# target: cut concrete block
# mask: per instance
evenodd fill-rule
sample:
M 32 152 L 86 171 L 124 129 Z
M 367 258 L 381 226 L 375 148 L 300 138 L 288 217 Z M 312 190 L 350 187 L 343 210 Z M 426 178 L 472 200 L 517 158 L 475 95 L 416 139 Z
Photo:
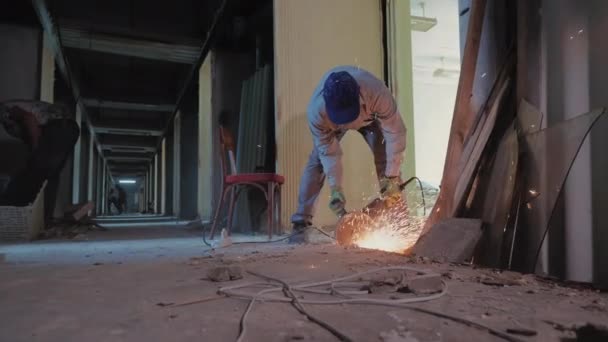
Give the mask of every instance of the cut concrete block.
M 426 294 L 431 294 L 438 293 L 442 291 L 444 286 L 442 279 L 440 275 L 431 275 L 429 276 L 417 277 L 412 279 L 407 282 L 407 286 L 408 290 L 415 294 L 421 295 Z
M 473 256 L 474 250 L 482 235 L 482 221 L 478 219 L 470 219 L 454 218 L 452 219 L 447 219 L 436 224 L 424 235 L 419 239 L 413 248 L 412 253 L 418 256 L 428 257 L 435 260 L 449 262 L 461 263 L 469 259 Z
M 223 266 L 213 268 L 208 271 L 207 275 L 209 279 L 215 282 L 222 282 L 240 279 L 243 278 L 241 268 L 237 266 L 227 267 Z

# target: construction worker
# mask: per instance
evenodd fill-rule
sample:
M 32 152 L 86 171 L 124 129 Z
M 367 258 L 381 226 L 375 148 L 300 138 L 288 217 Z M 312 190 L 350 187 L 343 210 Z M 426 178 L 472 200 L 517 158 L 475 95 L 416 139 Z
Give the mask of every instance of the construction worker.
M 0 104 L 0 121 L 9 134 L 24 141 L 30 148 L 30 152 L 25 168 L 13 176 L 0 197 L 0 205 L 24 206 L 33 201 L 39 192 L 44 182 L 47 180 L 45 208 L 45 218 L 50 218 L 54 209 L 58 183 L 58 177 L 80 134 L 80 128 L 73 118 L 72 113 L 66 107 L 39 101 L 7 101 Z
M 369 72 L 354 66 L 340 66 L 332 69 L 324 75 L 314 92 L 307 108 L 307 116 L 314 143 L 314 147 L 302 176 L 299 191 L 298 208 L 292 219 L 294 233 L 290 239 L 290 243 L 305 243 L 304 231 L 312 224 L 316 200 L 327 176 L 331 192 L 329 207 L 339 218 L 346 213 L 345 207 L 346 201 L 343 190 L 342 177 L 343 171 L 341 161 L 342 153 L 339 142 L 348 130 L 356 130 L 363 135 L 374 156 L 376 170 L 380 183 L 381 195 L 387 200 L 396 202 L 401 199 L 400 182 L 400 170 L 406 143 L 406 129 L 391 92 L 384 83 Z

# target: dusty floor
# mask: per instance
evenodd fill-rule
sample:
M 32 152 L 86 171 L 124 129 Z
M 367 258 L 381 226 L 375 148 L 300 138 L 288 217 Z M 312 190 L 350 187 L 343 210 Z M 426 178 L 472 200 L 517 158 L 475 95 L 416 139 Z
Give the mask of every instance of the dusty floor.
M 508 328 L 536 331 L 536 337 L 512 336 L 523 341 L 558 341 L 573 334 L 555 328 L 550 322 L 568 326 L 578 323 L 608 324 L 608 296 L 593 291 L 569 288 L 516 274 L 498 274 L 488 270 L 476 270 L 470 267 L 433 263 L 375 251 L 342 248 L 330 245 L 289 246 L 283 243 L 233 246 L 211 251 L 202 244 L 199 233 L 175 226 L 146 228 L 142 227 L 115 228 L 89 234 L 80 241 L 48 241 L 18 245 L 0 245 L 0 341 L 234 341 L 238 335 L 240 319 L 249 302 L 245 300 L 224 298 L 186 306 L 175 305 L 215 296 L 219 287 L 260 280 L 245 272 L 244 279 L 222 283 L 210 282 L 206 271 L 215 266 L 235 265 L 294 283 L 322 280 L 388 265 L 405 265 L 441 273 L 448 286 L 448 294 L 436 300 L 412 305 L 467 319 L 505 332 Z M 452 321 L 404 309 L 378 306 L 343 305 L 307 306 L 305 308 L 356 341 L 498 341 L 502 339 L 480 330 Z M 248 317 L 246 341 L 335 341 L 335 337 L 301 315 L 289 304 L 260 302 L 255 305 Z

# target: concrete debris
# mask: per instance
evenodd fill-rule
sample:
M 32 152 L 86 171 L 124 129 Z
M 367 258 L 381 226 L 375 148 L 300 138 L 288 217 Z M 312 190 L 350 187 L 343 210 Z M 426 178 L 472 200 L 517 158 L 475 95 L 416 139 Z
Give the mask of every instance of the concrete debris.
M 581 306 L 584 310 L 595 312 L 608 312 L 608 309 L 605 304 L 598 300 L 593 300 L 591 304 L 587 305 Z M 0 263 L 1 261 L 1 255 L 0 257 Z
M 442 291 L 444 286 L 442 279 L 440 275 L 431 275 L 429 276 L 425 276 L 413 278 L 407 281 L 406 289 L 413 293 L 418 295 L 422 295 L 438 293 Z
M 482 221 L 477 219 L 472 219 L 452 218 L 439 222 L 426 234 L 421 237 L 412 249 L 413 254 L 444 262 L 460 263 L 464 262 L 472 257 L 476 246 L 482 235 Z
M 527 284 L 529 281 L 520 274 L 515 272 L 505 271 L 505 272 L 493 274 L 487 274 L 478 278 L 479 282 L 485 285 L 492 286 L 497 286 L 501 287 L 508 286 L 519 286 Z
M 209 270 L 207 274 L 208 279 L 215 282 L 222 282 L 235 280 L 242 279 L 243 277 L 241 268 L 237 266 L 225 267 L 227 266 L 219 266 L 221 267 L 216 267 Z
M 84 219 L 88 218 L 90 212 L 94 211 L 95 204 L 91 201 L 86 202 L 70 206 L 65 212 L 65 218 L 77 222 L 81 221 Z

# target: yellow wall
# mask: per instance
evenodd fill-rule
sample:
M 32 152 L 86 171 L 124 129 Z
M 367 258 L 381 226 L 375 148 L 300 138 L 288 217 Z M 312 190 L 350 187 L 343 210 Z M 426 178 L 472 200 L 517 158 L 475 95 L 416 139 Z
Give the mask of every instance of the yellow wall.
M 213 168 L 213 152 L 212 115 L 212 80 L 211 76 L 212 54 L 210 52 L 199 70 L 199 136 L 198 183 L 198 212 L 201 219 L 206 220 L 211 219 L 212 211 L 212 204 L 213 188 L 212 184 Z
M 380 2 L 376 0 L 274 0 L 275 26 L 275 74 L 277 165 L 277 171 L 287 177 L 282 198 L 284 224 L 288 224 L 291 214 L 296 210 L 298 189 L 301 174 L 313 145 L 306 118 L 306 107 L 314 88 L 324 73 L 332 67 L 345 64 L 358 65 L 382 78 L 383 71 L 382 24 Z M 376 196 L 377 186 L 372 155 L 364 141 L 358 133 L 350 132 L 342 141 L 345 180 L 344 184 L 349 208 L 358 209 L 365 205 L 371 197 Z M 319 199 L 315 225 L 334 224 L 336 219 L 327 208 L 328 192 L 325 188 Z

